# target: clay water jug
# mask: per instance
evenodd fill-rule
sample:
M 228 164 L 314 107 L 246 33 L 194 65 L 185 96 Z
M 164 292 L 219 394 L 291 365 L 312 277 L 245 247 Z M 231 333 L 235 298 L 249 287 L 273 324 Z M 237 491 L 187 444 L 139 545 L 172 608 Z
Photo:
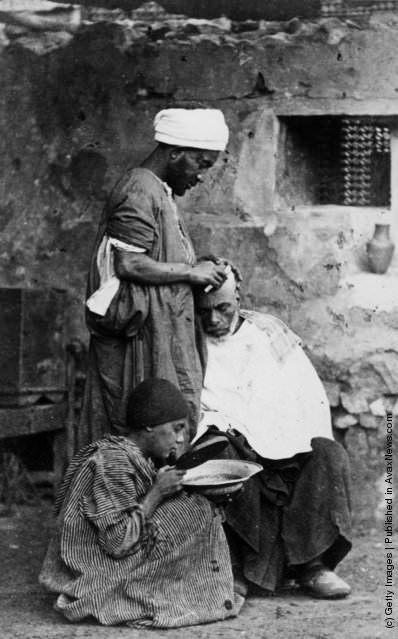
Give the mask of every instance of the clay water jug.
M 366 245 L 369 266 L 371 271 L 375 273 L 382 274 L 386 272 L 391 262 L 395 247 L 394 243 L 390 238 L 390 224 L 375 224 L 375 228 L 373 237 Z

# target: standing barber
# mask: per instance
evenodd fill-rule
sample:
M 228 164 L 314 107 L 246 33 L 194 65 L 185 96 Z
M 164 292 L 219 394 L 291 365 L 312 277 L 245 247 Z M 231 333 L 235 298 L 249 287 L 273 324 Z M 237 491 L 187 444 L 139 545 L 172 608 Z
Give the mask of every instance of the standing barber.
M 148 377 L 163 377 L 178 386 L 190 406 L 189 430 L 192 437 L 196 428 L 203 375 L 204 356 L 195 321 L 192 290 L 196 286 L 219 287 L 225 279 L 223 267 L 208 260 L 196 265 L 194 250 L 175 203 L 174 195 L 180 196 L 202 180 L 203 173 L 213 165 L 228 142 L 228 130 L 221 110 L 194 108 L 173 108 L 160 111 L 154 121 L 156 147 L 140 167 L 128 170 L 115 187 L 109 198 L 97 236 L 88 279 L 87 324 L 91 334 L 89 360 L 78 441 L 79 447 L 109 431 L 122 433 L 125 425 L 126 400 L 133 387 Z

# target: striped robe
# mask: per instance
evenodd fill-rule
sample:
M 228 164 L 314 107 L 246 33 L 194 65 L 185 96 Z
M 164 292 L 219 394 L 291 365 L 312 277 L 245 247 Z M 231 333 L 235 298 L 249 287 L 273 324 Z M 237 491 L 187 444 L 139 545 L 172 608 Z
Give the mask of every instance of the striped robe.
M 182 492 L 163 502 L 148 521 L 141 510 L 140 504 L 152 485 L 157 472 L 151 462 L 144 458 L 138 447 L 124 437 L 109 436 L 88 446 L 74 458 L 67 472 L 57 505 L 58 512 L 56 530 L 42 567 L 40 582 L 58 595 L 55 608 L 72 622 L 91 617 L 106 625 L 128 622 L 134 625 L 164 628 L 198 624 L 220 620 L 237 614 L 233 591 L 233 582 L 229 551 L 223 532 L 221 514 L 206 498 Z

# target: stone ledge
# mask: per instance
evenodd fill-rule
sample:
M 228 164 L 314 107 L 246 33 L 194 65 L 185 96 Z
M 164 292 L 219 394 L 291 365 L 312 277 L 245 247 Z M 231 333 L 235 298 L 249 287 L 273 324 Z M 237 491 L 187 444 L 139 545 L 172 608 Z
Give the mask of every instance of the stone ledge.
M 372 313 L 387 312 L 393 312 L 398 313 L 398 298 L 397 294 L 398 288 L 398 277 L 397 273 L 380 275 L 372 273 L 360 273 L 349 277 L 340 283 L 342 289 L 346 288 L 349 292 L 350 303 L 352 307 L 357 307 L 363 309 L 370 309 Z

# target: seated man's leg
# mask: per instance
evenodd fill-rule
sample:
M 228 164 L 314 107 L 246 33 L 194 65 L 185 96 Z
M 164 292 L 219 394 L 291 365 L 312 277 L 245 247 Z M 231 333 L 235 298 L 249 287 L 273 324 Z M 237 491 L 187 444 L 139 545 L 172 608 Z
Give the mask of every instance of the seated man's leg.
M 230 549 L 235 581 L 235 590 L 240 594 L 246 594 L 248 584 L 270 592 L 274 591 L 283 578 L 283 569 L 284 563 L 283 544 L 279 533 L 281 525 L 282 508 L 276 505 L 264 497 L 263 492 L 269 473 L 265 472 L 254 476 L 244 484 L 243 488 L 225 508 L 225 529 Z M 225 435 L 230 444 L 216 457 L 226 459 L 243 459 L 249 461 L 256 461 L 261 464 L 264 462 L 250 447 L 243 435 L 229 433 Z M 215 435 L 219 436 L 218 429 L 211 427 L 206 434 L 202 436 L 198 442 L 211 441 Z
M 283 582 L 283 567 L 293 568 L 295 574 L 301 574 L 303 583 L 316 580 L 316 586 L 308 588 L 313 594 L 322 597 L 339 597 L 347 595 L 351 588 L 331 572 L 351 549 L 350 508 L 349 492 L 350 476 L 348 457 L 342 446 L 327 438 L 313 438 L 313 452 L 297 463 L 298 477 L 295 481 L 292 497 L 286 496 L 287 502 L 277 505 L 267 489 L 270 477 L 267 470 L 255 476 L 248 481 L 239 495 L 235 496 L 226 509 L 226 531 L 233 557 L 234 572 L 252 584 L 266 591 L 273 591 Z M 219 457 L 227 458 L 244 458 L 253 460 L 252 454 L 245 454 L 245 446 L 237 446 L 244 438 L 240 435 Z M 283 476 L 287 460 L 282 460 L 279 469 Z M 269 463 L 256 456 L 256 460 L 261 463 Z M 200 439 L 212 439 L 210 433 Z M 273 465 L 278 476 L 278 465 Z M 268 488 L 273 492 L 272 481 Z M 321 582 L 327 577 L 326 586 Z
M 296 567 L 300 583 L 316 596 L 323 597 L 345 597 L 350 591 L 350 587 L 332 572 L 336 566 L 351 549 L 350 502 L 350 473 L 347 453 L 342 446 L 331 440 L 323 438 L 313 438 L 312 443 L 313 451 L 303 467 L 296 483 L 291 501 L 283 508 L 282 534 L 288 567 Z

